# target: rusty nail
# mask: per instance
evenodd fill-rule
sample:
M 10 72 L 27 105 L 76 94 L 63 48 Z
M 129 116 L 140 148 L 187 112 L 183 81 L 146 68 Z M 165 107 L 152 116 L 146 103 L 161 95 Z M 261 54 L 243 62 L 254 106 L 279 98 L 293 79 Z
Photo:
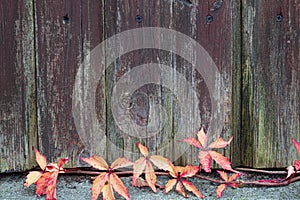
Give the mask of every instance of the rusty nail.
M 70 17 L 69 19 L 68 15 L 67 13 L 64 17 L 63 15 L 63 24 L 69 24 L 70 22 Z
M 135 18 L 136 22 L 141 23 L 143 19 L 144 18 L 140 15 L 137 15 Z
M 206 23 L 209 24 L 213 21 L 213 16 L 209 14 L 206 16 Z
M 276 21 L 278 22 L 282 22 L 283 18 L 282 14 L 278 14 L 276 17 Z

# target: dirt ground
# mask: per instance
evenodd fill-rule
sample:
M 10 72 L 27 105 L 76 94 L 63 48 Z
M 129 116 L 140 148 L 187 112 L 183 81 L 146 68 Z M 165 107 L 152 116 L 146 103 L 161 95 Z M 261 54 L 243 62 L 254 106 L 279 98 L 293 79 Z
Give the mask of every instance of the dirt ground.
M 284 187 L 246 187 L 235 189 L 228 187 L 223 194 L 223 199 L 253 200 L 262 199 L 266 199 L 295 200 L 300 199 L 300 182 L 296 182 Z M 85 200 L 91 198 L 91 191 L 90 189 L 92 184 L 91 179 L 92 176 L 82 175 L 60 175 L 57 187 L 57 200 Z M 35 185 L 33 185 L 28 188 L 23 186 L 26 174 L 0 174 L 0 200 L 32 200 L 45 199 L 45 197 L 39 198 L 35 193 Z M 186 199 L 173 190 L 169 194 L 164 194 L 162 190 L 159 189 L 157 193 L 153 193 L 149 188 L 133 188 L 131 185 L 131 178 L 121 178 L 129 191 L 132 200 L 156 200 L 160 199 L 167 200 L 181 200 Z M 216 184 L 194 178 L 188 180 L 192 181 L 205 197 L 205 199 L 217 199 L 215 191 L 217 187 Z M 264 176 L 255 174 L 251 174 L 247 179 L 255 180 L 264 179 L 272 179 L 278 176 Z M 169 177 L 158 177 L 158 183 L 164 185 L 167 181 Z M 116 194 L 115 194 L 116 199 L 125 199 Z M 189 199 L 197 199 L 192 193 Z M 98 199 L 102 199 L 101 195 Z M 242 180 L 246 178 L 241 177 Z

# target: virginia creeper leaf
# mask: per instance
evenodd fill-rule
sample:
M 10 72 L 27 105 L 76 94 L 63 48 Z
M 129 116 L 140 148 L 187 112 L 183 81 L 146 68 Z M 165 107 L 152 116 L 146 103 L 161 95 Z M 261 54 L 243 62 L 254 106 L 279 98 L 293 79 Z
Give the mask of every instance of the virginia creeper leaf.
M 211 172 L 211 159 L 215 160 L 218 164 L 220 164 L 222 168 L 235 172 L 232 168 L 228 158 L 225 157 L 221 154 L 211 150 L 211 149 L 218 148 L 224 148 L 228 145 L 229 145 L 233 138 L 232 136 L 227 142 L 223 138 L 219 138 L 215 141 L 208 145 L 208 138 L 203 129 L 203 127 L 197 134 L 198 140 L 197 140 L 193 138 L 187 138 L 182 141 L 201 149 L 200 150 L 198 156 L 202 167 L 205 172 Z
M 47 165 L 46 157 L 41 154 L 35 147 L 34 149 L 36 156 L 36 160 L 38 164 L 42 170 L 46 170 L 45 169 Z
M 138 142 L 136 142 L 137 147 L 138 147 L 141 154 L 146 157 L 148 156 L 148 151 L 147 147 L 146 147 Z
M 182 180 L 182 183 L 187 190 L 195 194 L 195 196 L 197 196 L 199 198 L 204 198 L 204 197 L 200 191 L 191 183 L 185 180 Z
M 93 156 L 88 158 L 83 158 L 81 157 L 80 159 L 85 162 L 89 164 L 93 167 L 100 170 L 105 170 L 109 169 L 108 165 L 105 160 L 101 157 L 96 155 Z
M 64 173 L 64 168 L 63 170 L 62 165 L 68 162 L 68 158 L 61 158 L 58 160 L 58 164 L 54 163 L 51 163 L 47 164 L 46 157 L 41 154 L 37 149 L 34 149 L 36 154 L 36 160 L 38 164 L 43 170 L 43 172 L 31 171 L 27 176 L 26 183 L 23 185 L 28 187 L 33 183 L 37 184 L 36 185 L 36 193 L 39 197 L 40 196 L 45 194 L 47 200 L 55 200 L 56 198 L 56 189 L 58 174 L 60 173 Z
M 129 194 L 127 189 L 121 180 L 116 174 L 112 173 L 110 176 L 110 182 L 113 188 L 118 194 L 122 196 L 127 200 L 131 199 L 130 198 Z

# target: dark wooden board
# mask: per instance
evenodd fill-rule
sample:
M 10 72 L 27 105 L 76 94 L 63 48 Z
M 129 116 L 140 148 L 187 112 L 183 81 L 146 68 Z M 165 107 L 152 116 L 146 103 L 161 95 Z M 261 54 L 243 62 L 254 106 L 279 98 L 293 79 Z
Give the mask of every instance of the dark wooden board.
M 265 1 L 252 1 L 244 0 L 242 13 L 243 23 L 243 86 L 242 106 L 243 110 L 242 115 L 242 131 L 240 137 L 240 144 L 242 152 L 240 159 L 241 164 L 254 167 L 284 167 L 292 164 L 297 154 L 295 148 L 292 143 L 292 138 L 300 141 L 300 78 L 300 57 L 299 53 L 300 43 L 299 37 L 300 31 L 300 2 L 296 0 L 279 1 L 275 0 Z
M 34 38 L 34 9 L 33 1 L 27 1 L 4 1 L 0 3 L 0 19 L 1 23 L 0 30 L 0 116 L 0 171 L 18 171 L 28 169 L 35 165 L 34 154 L 33 148 L 37 146 L 36 100 L 35 63 Z
M 75 166 L 79 165 L 79 156 L 88 155 L 88 150 L 86 153 L 84 145 L 77 132 L 72 114 L 72 99 L 76 73 L 86 54 L 90 52 L 102 39 L 102 33 L 103 7 L 101 1 L 36 1 L 37 53 L 37 100 L 38 110 L 37 117 L 39 126 L 38 130 L 39 134 L 39 146 L 43 154 L 47 156 L 49 160 L 54 161 L 59 157 L 68 156 L 70 160 L 69 166 Z

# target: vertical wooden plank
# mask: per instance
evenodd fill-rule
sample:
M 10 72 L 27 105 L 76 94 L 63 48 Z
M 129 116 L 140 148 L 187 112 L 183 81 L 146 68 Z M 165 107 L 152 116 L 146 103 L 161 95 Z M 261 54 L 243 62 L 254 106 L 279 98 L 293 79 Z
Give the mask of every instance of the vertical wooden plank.
M 34 35 L 34 8 L 33 1 L 3 1 L 0 5 L 0 19 L 1 23 L 0 30 L 0 84 L 0 172 L 7 171 L 21 171 L 30 168 L 35 165 L 33 148 L 37 146 L 36 102 L 35 68 Z
M 37 51 L 38 103 L 38 114 L 39 146 L 43 154 L 47 156 L 51 161 L 61 156 L 68 156 L 70 160 L 69 166 L 74 166 L 79 165 L 78 158 L 84 152 L 89 153 L 90 147 L 82 141 L 76 129 L 72 114 L 72 101 L 73 89 L 75 82 L 76 73 L 85 56 L 97 45 L 101 42 L 102 34 L 102 1 L 70 1 L 36 1 Z
M 236 136 L 240 126 L 238 122 L 234 123 L 229 122 L 232 119 L 239 119 L 240 109 L 238 105 L 232 106 L 232 102 L 239 102 L 239 89 L 240 85 L 235 86 L 234 91 L 232 84 L 239 83 L 240 79 L 239 63 L 240 61 L 240 47 L 238 46 L 239 32 L 234 30 L 234 28 L 239 28 L 239 20 L 234 18 L 239 14 L 239 5 L 237 1 L 224 1 L 219 9 L 212 9 L 215 1 L 179 1 L 175 0 L 137 1 L 132 0 L 127 2 L 115 1 L 106 1 L 105 6 L 105 37 L 107 38 L 123 31 L 135 28 L 151 27 L 156 26 L 176 30 L 196 40 L 199 44 L 203 46 L 215 62 L 221 77 L 217 85 L 213 95 L 219 95 L 215 97 L 227 103 L 224 108 L 226 118 L 221 133 L 210 134 L 217 135 L 227 138 L 232 134 L 230 127 Z M 163 152 L 164 155 L 177 159 L 177 164 L 193 163 L 197 163 L 197 152 L 188 148 L 182 156 L 178 156 L 178 152 L 173 150 L 180 144 L 176 139 L 177 134 L 183 134 L 187 137 L 194 136 L 195 133 L 178 133 L 178 127 L 180 116 L 178 104 L 176 101 L 176 95 L 164 88 L 146 86 L 138 90 L 148 95 L 145 101 L 149 98 L 150 94 L 156 95 L 160 98 L 165 110 L 160 110 L 160 112 L 166 112 L 171 121 L 168 121 L 164 130 L 154 138 L 145 140 L 138 136 L 126 136 L 119 127 L 115 124 L 113 115 L 109 113 L 111 101 L 110 95 L 114 86 L 121 77 L 132 71 L 139 65 L 150 62 L 159 63 L 171 66 L 172 70 L 172 75 L 175 88 L 180 89 L 176 84 L 179 80 L 175 73 L 181 74 L 191 86 L 196 89 L 197 96 L 200 100 L 199 106 L 201 123 L 199 123 L 199 127 L 209 128 L 211 115 L 211 101 L 207 86 L 201 74 L 192 68 L 191 64 L 179 56 L 172 53 L 159 50 L 151 50 L 145 49 L 129 53 L 118 60 L 107 70 L 106 78 L 108 115 L 107 114 L 108 126 L 108 139 L 120 149 L 124 148 L 130 151 L 136 151 L 135 141 L 140 140 L 149 146 L 151 150 L 158 149 L 164 144 L 166 148 Z M 119 152 L 108 146 L 108 159 L 112 160 L 119 156 Z M 213 21 L 207 23 L 205 18 L 209 15 L 213 16 Z M 141 15 L 143 19 L 140 23 L 135 20 L 136 15 Z M 180 43 L 174 42 L 174 48 L 186 48 L 179 45 Z M 128 82 L 136 79 L 144 77 L 129 77 Z M 147 101 L 144 107 L 147 113 L 149 103 Z M 191 105 L 189 112 L 194 113 L 194 107 Z M 136 97 L 134 95 L 131 100 L 134 102 Z M 226 154 L 229 154 L 229 149 L 227 149 Z M 138 109 L 142 110 L 142 106 Z M 233 114 L 230 113 L 234 110 Z
M 300 3 L 296 0 L 291 0 L 279 1 L 275 0 L 267 1 L 256 1 L 244 0 L 243 3 L 243 99 L 242 103 L 243 111 L 243 116 L 241 140 L 241 146 L 245 147 L 242 153 L 242 164 L 253 167 L 284 167 L 291 164 L 297 154 L 290 139 L 295 138 L 299 140 L 300 136 L 300 97 L 299 93 L 300 89 L 300 68 L 299 41 L 300 27 Z

